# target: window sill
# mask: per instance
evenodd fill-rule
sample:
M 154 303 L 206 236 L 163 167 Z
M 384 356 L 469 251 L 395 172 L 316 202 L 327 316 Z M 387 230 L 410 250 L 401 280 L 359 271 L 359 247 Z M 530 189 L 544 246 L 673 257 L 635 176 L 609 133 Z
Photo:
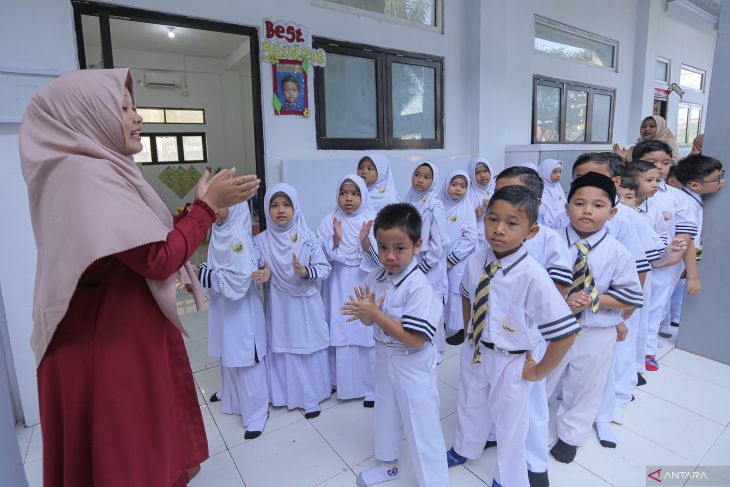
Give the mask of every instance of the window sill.
M 505 152 L 533 152 L 556 151 L 576 151 L 593 152 L 612 151 L 612 144 L 601 143 L 589 144 L 564 144 L 558 143 L 556 144 L 541 144 L 519 145 L 509 145 L 505 147 Z

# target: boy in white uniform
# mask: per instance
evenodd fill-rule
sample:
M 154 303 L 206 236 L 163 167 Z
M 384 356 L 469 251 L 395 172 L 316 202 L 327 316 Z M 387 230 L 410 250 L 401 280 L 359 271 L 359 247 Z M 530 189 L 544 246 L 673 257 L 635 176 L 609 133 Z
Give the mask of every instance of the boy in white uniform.
M 404 432 L 409 442 L 419 487 L 448 487 L 448 474 L 443 452 L 445 448 L 440 421 L 436 368 L 436 351 L 432 341 L 440 324 L 442 303 L 436 297 L 428 279 L 419 267 L 417 258 L 421 245 L 421 219 L 416 209 L 407 203 L 387 205 L 376 215 L 374 230 L 380 260 L 384 267 L 369 273 L 366 286 L 356 288 L 354 297 L 344 304 L 342 312 L 353 321 L 359 319 L 364 325 L 375 325 L 374 334 L 376 352 L 374 425 L 375 429 L 375 456 L 382 464 L 361 471 L 357 478 L 357 485 L 363 487 L 399 478 L 398 463 Z
M 549 398 L 565 372 L 565 380 L 562 391 L 563 400 L 558 410 L 556 422 L 558 441 L 549 452 L 560 462 L 569 463 L 573 461 L 578 447 L 585 441 L 598 412 L 612 360 L 614 342 L 624 340 L 628 330 L 623 321 L 622 310 L 642 306 L 642 293 L 633 258 L 626 248 L 608 234 L 604 224 L 615 215 L 616 186 L 609 177 L 595 172 L 590 172 L 573 180 L 568 198 L 567 211 L 571 222 L 561 232 L 574 259 L 572 286 L 567 301 L 571 309 L 579 319 L 581 326 L 580 337 L 561 363 L 547 379 L 547 392 Z
M 528 475 L 531 487 L 547 487 L 549 483 L 548 469 L 549 457 L 548 429 L 549 411 L 544 379 L 535 383 L 531 389 L 528 408 L 529 424 L 526 443 Z M 547 272 L 561 295 L 566 295 L 572 283 L 572 265 L 570 253 L 557 232 L 543 224 L 538 224 L 538 231 L 534 236 L 523 243 L 528 254 L 538 262 Z M 503 171 L 497 176 L 495 190 L 511 185 L 525 186 L 538 202 L 544 193 L 543 183 L 539 175 L 533 169 L 521 166 L 513 166 Z M 538 343 L 533 354 L 535 360 L 542 360 L 548 343 L 542 338 Z M 495 431 L 493 427 L 484 449 L 497 445 Z
M 530 485 L 527 472 L 526 443 L 529 423 L 528 402 L 533 383 L 542 380 L 562 360 L 580 329 L 573 315 L 547 273 L 525 250 L 523 243 L 538 231 L 536 223 L 539 205 L 528 189 L 513 185 L 497 190 L 490 200 L 485 218 L 485 236 L 489 246 L 478 249 L 468 260 L 461 286 L 465 327 L 471 322 L 467 342 L 462 346 L 457 426 L 453 446 L 447 453 L 448 464 L 455 465 L 480 457 L 484 447 L 484 440 L 494 424 L 497 438 L 497 464 L 493 486 L 526 487 Z M 531 355 L 541 338 L 549 342 L 543 358 L 537 364 Z

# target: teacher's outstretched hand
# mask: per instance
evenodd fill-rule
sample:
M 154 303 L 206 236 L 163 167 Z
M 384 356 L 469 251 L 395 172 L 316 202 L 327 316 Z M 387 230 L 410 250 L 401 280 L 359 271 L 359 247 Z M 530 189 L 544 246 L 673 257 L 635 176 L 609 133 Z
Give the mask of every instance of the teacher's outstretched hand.
M 215 211 L 217 211 L 222 208 L 227 208 L 251 198 L 256 192 L 260 185 L 260 181 L 256 175 L 247 175 L 235 177 L 235 168 L 221 170 L 211 178 L 210 175 L 210 170 L 206 168 L 205 172 L 201 177 L 196 187 L 196 198 L 202 200 Z

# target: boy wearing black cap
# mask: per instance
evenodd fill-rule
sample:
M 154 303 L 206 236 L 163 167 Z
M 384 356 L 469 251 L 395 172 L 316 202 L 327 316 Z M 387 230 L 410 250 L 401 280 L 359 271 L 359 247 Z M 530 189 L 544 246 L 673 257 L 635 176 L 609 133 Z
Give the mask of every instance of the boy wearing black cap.
M 640 308 L 644 302 L 633 256 L 619 241 L 607 234 L 605 223 L 615 215 L 616 188 L 614 182 L 606 175 L 590 172 L 573 180 L 565 208 L 571 223 L 560 231 L 574 259 L 573 282 L 566 301 L 581 323 L 581 331 L 575 345 L 547 379 L 547 395 L 551 396 L 563 374 L 565 379 L 562 391 L 563 401 L 557 412 L 557 425 L 558 441 L 550 452 L 559 462 L 568 463 L 573 461 L 578 447 L 584 443 L 597 414 L 612 359 L 614 341 L 622 341 L 628 333 L 621 314 L 623 309 Z

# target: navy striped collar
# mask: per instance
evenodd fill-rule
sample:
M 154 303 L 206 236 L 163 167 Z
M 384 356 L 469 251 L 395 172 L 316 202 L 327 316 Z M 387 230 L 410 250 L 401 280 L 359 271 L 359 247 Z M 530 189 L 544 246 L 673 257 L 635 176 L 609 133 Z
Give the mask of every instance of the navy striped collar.
M 419 269 L 418 266 L 418 261 L 416 257 L 414 257 L 407 267 L 398 273 L 396 274 L 392 274 L 388 273 L 387 269 L 383 268 L 382 271 L 376 278 L 377 281 L 383 281 L 387 278 L 392 282 L 396 288 L 400 286 L 412 273 Z
M 500 259 L 497 258 L 492 248 L 489 248 L 485 261 L 484 270 L 490 265 L 497 260 L 501 260 L 501 269 L 504 276 L 527 257 L 527 252 L 523 244 L 518 250 L 511 254 Z
M 576 232 L 572 225 L 568 225 L 565 229 L 566 240 L 571 248 L 577 241 L 582 241 L 586 242 L 591 250 L 596 248 L 606 237 L 608 233 L 605 226 L 595 233 L 591 235 L 585 239 L 581 239 Z
M 700 195 L 689 188 L 683 185 L 682 190 L 684 192 L 697 202 L 700 206 L 703 206 L 702 198 Z

